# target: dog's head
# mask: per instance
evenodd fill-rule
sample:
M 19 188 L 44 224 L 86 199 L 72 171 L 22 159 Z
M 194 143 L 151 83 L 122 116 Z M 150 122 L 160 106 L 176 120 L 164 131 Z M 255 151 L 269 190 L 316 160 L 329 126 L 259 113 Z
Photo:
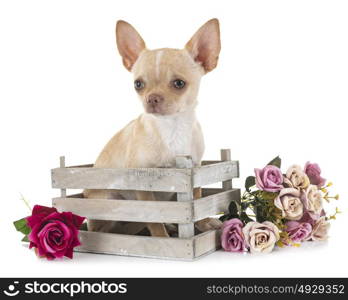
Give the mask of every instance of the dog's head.
M 128 23 L 124 21 L 118 21 L 116 27 L 116 37 L 118 50 L 123 59 L 123 63 L 126 68 L 134 74 L 134 87 L 140 98 L 147 113 L 163 115 L 169 115 L 186 111 L 195 107 L 201 77 L 206 73 L 212 70 L 216 67 L 220 50 L 220 42 L 219 23 L 217 19 L 212 19 L 203 25 L 194 35 L 186 45 L 184 49 L 172 49 L 168 48 L 152 50 L 147 49 L 143 40 L 137 31 Z

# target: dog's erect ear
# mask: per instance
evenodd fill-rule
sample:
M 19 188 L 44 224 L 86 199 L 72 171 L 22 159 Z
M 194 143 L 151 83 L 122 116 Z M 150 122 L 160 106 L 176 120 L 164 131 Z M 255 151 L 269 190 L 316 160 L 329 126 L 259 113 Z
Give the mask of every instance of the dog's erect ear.
M 116 25 L 116 37 L 117 47 L 119 52 L 123 59 L 123 64 L 130 72 L 133 66 L 140 54 L 145 48 L 145 43 L 139 34 L 134 28 L 134 27 L 125 21 L 119 20 Z
M 212 70 L 216 67 L 221 47 L 220 38 L 220 34 L 219 23 L 218 19 L 211 19 L 202 26 L 194 35 L 185 47 L 189 52 L 196 62 L 202 65 L 202 66 L 207 73 Z

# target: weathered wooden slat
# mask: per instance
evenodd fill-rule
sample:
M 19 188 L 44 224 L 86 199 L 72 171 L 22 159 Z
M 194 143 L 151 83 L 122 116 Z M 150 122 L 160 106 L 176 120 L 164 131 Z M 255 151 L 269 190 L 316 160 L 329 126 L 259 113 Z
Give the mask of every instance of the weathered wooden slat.
M 208 165 L 218 163 L 222 161 L 220 160 L 205 160 L 201 161 L 201 163 L 202 167 L 204 165 Z M 78 168 L 85 167 L 85 168 L 89 167 L 93 167 L 95 165 L 93 164 L 85 164 L 81 165 L 77 165 L 69 166 L 65 166 L 68 168 Z
M 134 256 L 156 258 L 161 258 L 178 259 L 191 260 L 194 258 L 193 245 L 193 239 L 169 238 L 156 237 L 138 236 L 98 232 L 80 231 L 79 235 L 82 246 L 75 247 L 76 251 L 119 255 L 128 256 Z
M 201 163 L 202 167 L 204 165 L 208 165 L 218 163 L 222 161 L 220 160 L 205 160 L 201 161 Z M 95 165 L 93 164 L 81 164 L 83 165 L 79 165 L 67 166 L 67 168 L 73 168 L 88 167 L 92 167 Z
M 225 191 L 221 188 L 202 188 L 202 197 L 204 197 L 219 193 Z M 79 193 L 75 194 L 67 195 L 67 198 L 84 198 L 84 197 L 83 193 Z
M 193 171 L 193 186 L 196 187 L 202 187 L 202 186 L 228 180 L 239 176 L 238 165 L 238 161 L 225 161 L 227 162 L 222 162 L 194 168 Z
M 173 223 L 178 223 L 180 224 L 192 222 L 192 203 L 187 202 L 167 201 L 151 201 L 129 200 L 96 199 L 78 198 L 65 198 L 57 197 L 52 200 L 53 206 L 57 208 L 60 211 L 69 211 L 85 217 L 89 219 L 140 222 Z
M 201 256 L 216 250 L 220 248 L 220 237 L 221 235 L 220 230 L 212 230 L 200 234 L 194 237 L 194 254 L 195 258 L 199 258 Z
M 77 189 L 111 189 L 134 190 L 156 191 L 175 192 L 187 192 L 192 188 L 191 183 L 191 170 L 183 169 L 152 168 L 122 169 L 92 168 L 57 168 L 52 170 L 52 188 Z
M 221 160 L 203 160 L 202 162 L 201 160 L 201 165 L 206 165 L 213 164 L 221 162 Z M 92 167 L 95 165 L 93 164 L 82 164 L 84 165 L 79 165 L 67 166 L 67 168 L 73 168 L 88 167 Z
M 204 197 L 219 193 L 225 191 L 221 188 L 202 188 L 202 196 Z M 84 197 L 83 193 L 79 193 L 75 194 L 67 195 L 67 198 L 84 198 Z
M 210 196 L 204 197 L 193 202 L 194 206 L 194 221 L 200 220 L 210 216 L 216 215 L 222 213 L 228 212 L 228 207 L 231 201 L 238 201 L 240 198 L 240 189 L 234 189 L 226 191 L 216 194 Z

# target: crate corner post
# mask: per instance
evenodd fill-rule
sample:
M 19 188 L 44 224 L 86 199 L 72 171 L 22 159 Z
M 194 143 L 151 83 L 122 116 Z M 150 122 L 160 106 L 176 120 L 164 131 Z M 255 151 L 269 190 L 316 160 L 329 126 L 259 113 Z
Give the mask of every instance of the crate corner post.
M 191 218 L 191 222 L 190 222 L 183 224 L 179 224 L 178 227 L 178 232 L 179 238 L 193 238 L 194 236 L 194 225 L 193 218 Z M 192 171 L 191 174 L 190 186 L 188 187 L 186 192 L 177 192 L 177 201 L 182 202 L 192 202 L 193 200 L 193 196 L 192 175 Z M 179 168 L 192 169 L 193 165 L 192 157 L 190 156 L 177 156 L 176 159 L 176 167 Z M 192 210 L 193 212 L 193 208 L 192 206 Z
M 60 156 L 59 161 L 60 159 L 60 168 L 65 168 L 65 156 Z M 60 190 L 61 194 L 61 197 L 64 198 L 66 197 L 66 190 L 65 188 L 61 188 Z

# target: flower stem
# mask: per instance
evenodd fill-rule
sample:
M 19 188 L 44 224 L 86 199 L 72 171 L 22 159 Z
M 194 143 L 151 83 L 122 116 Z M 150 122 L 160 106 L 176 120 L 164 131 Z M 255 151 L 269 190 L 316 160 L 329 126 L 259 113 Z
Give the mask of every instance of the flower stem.
M 23 194 L 20 193 L 21 199 L 27 207 L 31 213 L 32 209 L 30 205 L 28 200 L 24 198 Z

